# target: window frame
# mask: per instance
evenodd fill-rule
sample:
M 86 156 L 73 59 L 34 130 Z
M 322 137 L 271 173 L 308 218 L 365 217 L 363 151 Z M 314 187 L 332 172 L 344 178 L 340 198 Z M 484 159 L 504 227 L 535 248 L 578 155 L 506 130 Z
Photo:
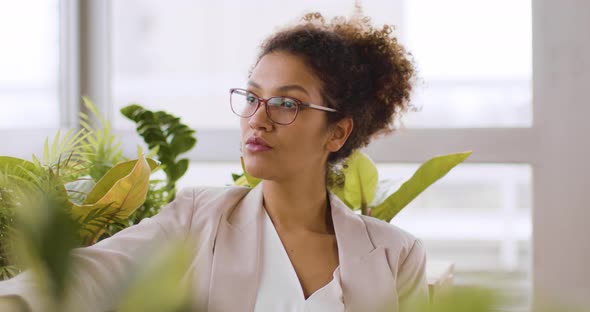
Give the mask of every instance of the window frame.
M 532 165 L 533 181 L 532 245 L 533 249 L 533 292 L 539 294 L 548 292 L 563 298 L 576 298 L 578 302 L 588 302 L 583 290 L 590 289 L 590 253 L 575 242 L 576 237 L 590 237 L 590 229 L 584 221 L 590 219 L 584 190 L 579 187 L 567 188 L 553 181 L 563 181 L 572 186 L 587 185 L 587 172 L 578 168 L 590 155 L 590 147 L 574 135 L 580 133 L 590 133 L 590 127 L 583 116 L 590 116 L 590 106 L 584 106 L 586 99 L 583 92 L 590 83 L 590 65 L 577 62 L 580 55 L 590 55 L 590 42 L 577 35 L 580 29 L 590 29 L 590 2 L 568 1 L 571 5 L 545 0 L 532 0 L 533 40 L 533 115 L 531 127 L 519 128 L 401 129 L 394 135 L 377 139 L 365 150 L 376 162 L 422 162 L 432 155 L 473 149 L 474 153 L 467 163 L 524 163 Z M 114 115 L 110 99 L 110 26 L 109 13 L 110 1 L 62 0 L 61 80 L 62 111 L 60 123 L 62 127 L 76 127 L 77 114 L 81 110 L 79 94 L 90 96 L 107 118 Z M 191 161 L 234 161 L 239 158 L 239 130 L 197 129 L 198 145 L 188 156 Z M 33 153 L 38 153 L 43 139 L 58 129 L 32 129 L 28 130 L 0 130 L 4 142 L 0 148 L 0 153 L 28 158 Z M 133 130 L 115 131 L 125 144 L 122 145 L 126 154 L 134 154 L 136 144 L 142 143 Z M 567 151 L 569 161 L 564 161 L 562 151 Z
M 59 114 L 58 127 L 44 128 L 9 129 L 0 129 L 0 135 L 3 144 L 0 144 L 0 155 L 8 155 L 21 158 L 30 159 L 32 154 L 42 155 L 44 141 L 48 137 L 52 139 L 55 133 L 59 130 L 77 128 L 77 120 L 80 109 L 80 48 L 80 30 L 79 0 L 59 0 L 59 27 L 58 92 Z

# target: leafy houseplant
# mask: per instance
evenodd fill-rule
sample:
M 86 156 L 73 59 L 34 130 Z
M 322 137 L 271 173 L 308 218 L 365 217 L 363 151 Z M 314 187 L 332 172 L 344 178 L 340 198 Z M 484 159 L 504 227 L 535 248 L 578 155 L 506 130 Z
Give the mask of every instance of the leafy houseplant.
M 189 159 L 185 158 L 177 160 L 180 154 L 190 151 L 195 145 L 197 141 L 193 135 L 195 131 L 186 125 L 181 123 L 179 118 L 162 111 L 153 112 L 138 105 L 131 105 L 121 109 L 122 114 L 137 124 L 137 131 L 151 150 L 154 150 L 162 164 L 163 169 L 167 177 L 168 182 L 166 185 L 167 190 L 173 194 L 175 189 L 175 184 L 185 173 L 188 168 L 189 163 Z
M 76 301 L 77 297 L 72 294 L 80 286 L 73 277 L 75 263 L 70 256 L 71 249 L 79 246 L 77 240 L 78 228 L 69 214 L 64 209 L 63 198 L 51 196 L 41 193 L 31 196 L 23 189 L 15 188 L 13 195 L 19 198 L 21 204 L 15 213 L 18 221 L 13 224 L 16 234 L 12 235 L 16 253 L 28 269 L 29 274 L 40 293 L 36 293 L 38 300 L 43 299 L 42 306 L 33 307 L 49 312 L 80 311 L 84 302 Z M 152 247 L 159 249 L 158 254 L 138 260 L 138 265 L 127 271 L 115 273 L 120 286 L 113 290 L 116 294 L 116 311 L 128 312 L 139 311 L 186 311 L 190 311 L 190 288 L 178 282 L 186 272 L 190 263 L 190 256 L 185 246 L 175 242 L 164 244 L 154 241 Z M 0 297 L 0 311 L 29 311 L 31 307 L 25 307 L 25 302 L 14 296 Z M 105 274 L 115 274 L 113 271 Z
M 120 145 L 111 131 L 110 123 L 101 117 L 93 103 L 87 98 L 83 98 L 84 106 L 91 115 L 80 113 L 81 130 L 77 132 L 69 131 L 63 135 L 58 132 L 52 142 L 46 139 L 42 160 L 33 155 L 32 161 L 6 156 L 0 156 L 0 280 L 9 278 L 19 273 L 23 266 L 29 268 L 41 286 L 49 292 L 51 299 L 47 311 L 66 311 L 65 302 L 70 262 L 69 253 L 72 248 L 91 245 L 144 218 L 156 214 L 161 207 L 173 199 L 176 181 L 187 171 L 188 159 L 175 160 L 178 156 L 194 147 L 196 143 L 192 130 L 180 122 L 179 118 L 164 112 L 152 112 L 137 105 L 132 105 L 122 109 L 122 113 L 138 124 L 137 130 L 151 149 L 150 154 L 158 158 L 160 163 L 144 156 L 139 150 L 137 159 L 129 160 L 122 156 Z M 121 278 L 131 286 L 121 301 L 119 311 L 167 311 L 185 311 L 189 291 L 172 284 L 183 275 L 188 264 L 186 253 L 181 246 L 161 246 L 166 252 L 138 268 L 136 272 Z M 145 280 L 152 278 L 153 272 L 157 272 L 162 283 L 155 287 L 149 287 Z M 150 179 L 151 172 L 162 168 L 166 174 L 166 179 Z M 0 299 L 0 310 L 4 307 Z M 152 300 L 145 300 L 146 295 Z
M 136 123 L 136 131 L 142 138 L 152 152 L 160 162 L 163 170 L 166 176 L 166 180 L 153 180 L 150 186 L 150 191 L 145 203 L 129 219 L 128 225 L 134 224 L 140 221 L 141 219 L 155 215 L 163 205 L 173 200 L 176 193 L 176 183 L 187 171 L 189 164 L 189 159 L 185 158 L 178 159 L 180 155 L 189 151 L 196 145 L 197 140 L 194 136 L 195 131 L 185 124 L 181 123 L 180 118 L 162 111 L 153 112 L 135 104 L 121 108 L 121 113 L 126 117 Z
M 94 127 L 91 116 L 81 112 L 80 117 L 82 129 L 77 132 L 69 131 L 62 136 L 59 130 L 51 143 L 46 139 L 42 160 L 34 156 L 32 161 L 6 156 L 0 156 L 0 279 L 10 278 L 18 273 L 20 268 L 14 264 L 17 260 L 10 257 L 11 253 L 9 234 L 14 226 L 17 212 L 26 206 L 27 194 L 31 196 L 41 195 L 54 206 L 60 206 L 63 212 L 70 217 L 77 230 L 77 234 L 73 237 L 77 246 L 87 246 L 112 235 L 124 228 L 157 213 L 162 206 L 172 200 L 175 189 L 175 182 L 187 171 L 183 159 L 176 164 L 175 159 L 180 153 L 194 147 L 196 140 L 192 135 L 192 131 L 177 118 L 162 112 L 156 112 L 158 122 L 148 120 L 153 113 L 135 105 L 130 109 L 126 108 L 122 110 L 134 112 L 141 110 L 143 114 L 134 114 L 135 120 L 143 131 L 139 133 L 153 139 L 150 135 L 157 126 L 165 133 L 165 138 L 172 138 L 169 142 L 165 140 L 153 142 L 148 146 L 155 149 L 150 152 L 162 159 L 164 170 L 168 170 L 166 180 L 150 179 L 151 172 L 160 168 L 158 162 L 144 156 L 139 150 L 137 159 L 129 160 L 122 156 L 120 144 L 112 133 L 110 123 L 102 118 L 91 101 L 83 97 L 84 106 L 94 117 L 99 127 Z
M 145 197 L 150 173 L 158 164 L 140 154 L 137 159 L 119 163 L 110 169 L 108 163 L 120 160 L 119 154 L 109 145 L 111 137 L 108 126 L 100 130 L 94 130 L 90 127 L 88 114 L 81 114 L 83 128 L 75 133 L 71 130 L 63 135 L 58 131 L 51 144 L 46 139 L 42 160 L 34 156 L 32 161 L 6 156 L 0 156 L 0 213 L 2 217 L 0 226 L 2 239 L 0 243 L 0 270 L 4 278 L 14 275 L 18 270 L 10 258 L 8 234 L 15 221 L 14 214 L 25 205 L 28 196 L 42 196 L 62 208 L 62 212 L 68 215 L 76 226 L 78 234 L 74 238 L 79 246 L 86 246 L 95 243 L 103 234 L 107 225 L 125 218 L 142 203 Z M 95 110 L 94 106 L 88 99 L 84 99 L 85 106 L 91 111 Z
M 472 151 L 444 155 L 435 157 L 422 164 L 416 171 L 411 178 L 400 185 L 391 179 L 379 180 L 377 168 L 371 159 L 365 154 L 357 150 L 346 159 L 339 173 L 331 173 L 331 178 L 336 182 L 329 186 L 330 190 L 336 195 L 350 208 L 354 210 L 360 210 L 361 214 L 372 216 L 388 222 L 414 199 L 426 189 L 471 155 Z M 261 180 L 251 176 L 247 173 L 242 158 L 241 163 L 245 174 L 231 174 L 236 185 L 255 187 Z

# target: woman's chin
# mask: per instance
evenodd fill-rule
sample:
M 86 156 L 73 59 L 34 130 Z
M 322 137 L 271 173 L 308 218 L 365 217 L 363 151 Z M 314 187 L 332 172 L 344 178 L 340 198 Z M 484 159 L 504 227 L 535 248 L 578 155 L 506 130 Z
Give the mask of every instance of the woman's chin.
M 261 179 L 267 179 L 268 175 L 269 168 L 268 167 L 268 163 L 265 164 L 254 159 L 249 159 L 245 157 L 244 160 L 244 164 L 247 172 L 250 176 Z

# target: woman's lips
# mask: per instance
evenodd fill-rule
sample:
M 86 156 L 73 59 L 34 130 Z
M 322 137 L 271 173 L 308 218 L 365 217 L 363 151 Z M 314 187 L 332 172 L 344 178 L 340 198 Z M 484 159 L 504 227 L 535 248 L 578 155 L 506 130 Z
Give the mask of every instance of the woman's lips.
M 248 139 L 245 145 L 245 147 L 248 151 L 253 152 L 258 152 L 271 150 L 272 148 L 266 141 L 259 137 L 257 137 L 253 136 Z
M 259 152 L 271 150 L 272 148 L 268 146 L 260 144 L 252 143 L 246 143 L 245 146 L 246 149 L 251 152 Z

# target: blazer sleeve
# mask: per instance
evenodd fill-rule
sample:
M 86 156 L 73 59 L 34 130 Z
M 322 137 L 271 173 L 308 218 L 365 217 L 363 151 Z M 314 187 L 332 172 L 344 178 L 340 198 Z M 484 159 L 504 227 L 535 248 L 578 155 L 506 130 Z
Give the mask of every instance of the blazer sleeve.
M 113 310 L 121 288 L 122 281 L 120 277 L 124 276 L 138 264 L 144 255 L 155 252 L 159 242 L 164 242 L 171 239 L 186 239 L 190 227 L 191 219 L 195 209 L 195 194 L 199 189 L 185 189 L 178 193 L 174 201 L 163 207 L 156 216 L 142 220 L 139 224 L 126 228 L 115 235 L 92 246 L 73 250 L 72 281 L 69 296 L 66 301 L 68 307 L 78 311 L 82 306 L 84 311 L 98 311 Z M 0 282 L 0 308 L 16 300 L 24 301 L 32 311 L 45 311 L 45 298 L 29 272 L 25 271 L 12 279 Z
M 397 283 L 399 306 L 399 312 L 415 311 L 415 307 L 423 307 L 428 305 L 428 288 L 426 276 L 426 254 L 422 242 L 416 238 L 407 256 L 403 262 L 398 273 Z

